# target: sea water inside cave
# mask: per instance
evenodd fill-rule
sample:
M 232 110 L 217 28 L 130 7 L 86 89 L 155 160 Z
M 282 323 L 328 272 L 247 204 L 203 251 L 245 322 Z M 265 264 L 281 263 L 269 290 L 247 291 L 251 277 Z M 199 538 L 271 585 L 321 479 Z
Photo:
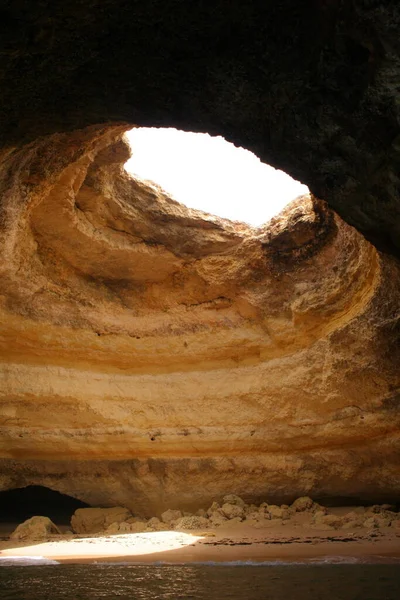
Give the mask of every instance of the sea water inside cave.
M 141 565 L 135 564 L 94 564 L 78 565 L 53 563 L 32 565 L 32 561 L 25 559 L 25 563 L 18 565 L 9 561 L 0 567 L 0 597 L 4 600 L 112 599 L 159 600 L 199 599 L 215 600 L 293 600 L 398 600 L 400 596 L 400 564 L 353 564 L 322 561 L 302 564 L 290 563 L 240 563 L 168 565 L 164 564 Z

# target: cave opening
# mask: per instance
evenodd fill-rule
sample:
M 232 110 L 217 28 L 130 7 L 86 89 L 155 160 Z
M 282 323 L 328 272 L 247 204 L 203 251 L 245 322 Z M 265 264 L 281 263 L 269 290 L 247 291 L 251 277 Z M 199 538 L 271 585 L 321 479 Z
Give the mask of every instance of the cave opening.
M 71 517 L 78 508 L 88 508 L 88 504 L 68 495 L 53 490 L 44 486 L 36 485 L 31 485 L 25 487 L 8 490 L 0 492 L 0 522 L 15 523 L 20 523 L 34 516 L 45 516 L 49 518 L 58 525 L 69 525 Z
M 125 170 L 134 176 L 157 184 L 176 200 L 185 206 L 233 221 L 239 221 L 254 227 L 259 227 L 281 212 L 286 205 L 300 196 L 309 193 L 308 187 L 284 172 L 262 162 L 255 154 L 241 147 L 237 147 L 220 136 L 183 131 L 172 128 L 137 128 L 130 130 L 126 135 L 133 154 L 125 165 Z

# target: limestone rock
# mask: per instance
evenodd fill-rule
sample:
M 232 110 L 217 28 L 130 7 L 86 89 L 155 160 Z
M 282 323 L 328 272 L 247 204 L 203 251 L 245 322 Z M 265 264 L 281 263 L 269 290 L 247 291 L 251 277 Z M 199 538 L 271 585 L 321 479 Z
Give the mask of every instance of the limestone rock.
M 80 499 L 93 506 L 125 506 L 146 517 L 162 513 L 180 499 L 182 508 L 192 512 L 232 493 L 254 503 L 265 497 L 272 505 L 307 495 L 362 497 L 365 502 L 398 497 L 400 490 L 398 454 L 400 423 L 399 401 L 394 391 L 399 388 L 399 263 L 377 250 L 314 195 L 301 196 L 259 229 L 225 220 L 181 206 L 158 187 L 126 175 L 123 166 L 130 153 L 122 137 L 128 124 L 105 124 L 41 137 L 0 156 L 0 393 L 2 434 L 0 438 L 0 490 L 25 485 L 44 485 Z
M 235 504 L 224 503 L 221 508 L 222 513 L 226 518 L 230 519 L 237 518 L 237 517 L 242 518 L 244 515 L 244 510 L 242 506 Z
M 228 504 L 238 506 L 242 508 L 246 508 L 246 504 L 243 500 L 243 499 L 238 496 L 234 494 L 228 494 L 224 496 L 223 500 L 223 504 Z
M 246 521 L 258 521 L 262 519 L 264 519 L 264 513 L 260 513 L 262 512 L 255 510 L 257 511 L 253 511 L 246 514 Z
M 395 505 L 390 504 L 386 503 L 381 505 L 381 510 L 389 511 L 391 512 L 395 512 Z
M 131 524 L 138 523 L 143 523 L 144 521 L 141 517 L 133 516 L 135 517 L 131 517 L 127 519 L 126 518 L 126 522 Z
M 126 530 L 127 533 L 131 532 L 132 533 L 139 533 L 145 531 L 147 527 L 147 522 L 141 518 L 137 517 L 131 517 L 125 521 L 117 524 L 116 531 L 114 532 L 122 532 L 122 530 Z M 107 531 L 110 532 L 110 525 Z M 129 531 L 126 526 L 129 525 Z
M 377 518 L 380 523 L 384 522 L 389 524 L 395 519 L 399 518 L 399 514 L 391 510 L 387 509 L 382 506 L 373 506 L 368 508 L 364 515 L 369 518 Z
M 386 514 L 391 511 L 392 506 L 388 504 L 385 504 L 381 505 L 373 505 L 369 507 L 368 507 L 366 512 L 376 514 Z
M 168 509 L 167 511 L 163 512 L 161 516 L 161 520 L 168 525 L 175 521 L 176 521 L 182 518 L 182 512 L 178 510 L 174 510 Z
M 326 515 L 327 515 L 327 512 L 322 510 L 318 510 L 313 513 L 313 514 L 312 520 L 315 522 L 319 520 Z
M 319 512 L 324 514 L 328 514 L 328 509 L 324 506 L 323 506 L 318 503 L 314 502 L 312 507 L 311 509 L 311 513 Z
M 314 506 L 314 502 L 310 497 L 306 496 L 298 498 L 292 503 L 291 508 L 296 512 L 302 512 L 312 510 Z
M 286 520 L 290 518 L 290 514 L 288 510 L 275 505 L 269 505 L 266 511 L 271 517 L 273 519 L 282 519 Z
M 166 529 L 166 524 L 161 521 L 160 520 L 160 519 L 156 517 L 153 517 L 149 519 L 147 523 L 146 528 L 148 531 L 162 531 Z
M 209 520 L 203 517 L 193 516 L 182 517 L 176 524 L 175 527 L 178 530 L 196 530 L 206 528 L 209 526 Z
M 282 519 L 269 519 L 261 517 L 259 520 L 255 521 L 253 526 L 258 529 L 267 528 L 272 528 L 279 527 L 283 523 Z
M 220 511 L 220 504 L 214 501 L 207 511 L 206 512 L 207 516 L 211 517 L 214 513 L 216 513 Z
M 347 530 L 353 530 L 362 527 L 362 523 L 359 519 L 355 519 L 357 520 L 351 521 L 343 522 L 341 526 L 342 529 Z
M 377 528 L 378 526 L 378 521 L 373 517 L 368 517 L 363 523 L 363 527 L 370 529 Z
M 352 511 L 343 516 L 342 519 L 342 528 L 345 529 L 352 529 L 362 527 L 365 518 L 362 514 Z
M 343 524 L 343 520 L 338 516 L 331 514 L 322 514 L 319 511 L 315 513 L 313 521 L 313 526 L 318 529 L 339 529 Z
M 90 533 L 95 533 L 105 531 L 110 525 L 115 523 L 118 524 L 123 522 L 132 516 L 129 510 L 123 507 L 115 507 L 113 508 L 89 508 L 77 509 L 71 519 L 71 526 L 74 532 L 79 534 Z
M 367 518 L 363 523 L 363 527 L 370 529 L 388 527 L 391 525 L 392 521 L 391 517 L 385 516 L 375 515 L 377 516 L 372 516 Z
M 19 525 L 17 527 L 10 535 L 10 539 L 17 540 L 28 540 L 45 539 L 52 535 L 56 534 L 60 535 L 61 533 L 57 526 L 47 517 L 41 516 L 33 516 Z
M 244 507 L 244 511 L 245 515 L 254 514 L 252 513 L 257 512 L 259 511 L 259 507 L 258 506 L 254 504 L 249 504 L 251 505 L 247 505 Z
M 231 529 L 235 529 L 244 525 L 242 518 L 238 517 L 232 517 L 234 518 L 228 520 L 224 523 L 221 525 L 225 528 Z
M 211 516 L 210 517 L 210 524 L 215 527 L 218 527 L 223 525 L 227 523 L 228 521 L 227 517 L 223 514 L 221 510 L 213 512 Z
M 140 520 L 137 521 L 129 524 L 130 530 L 129 528 L 130 533 L 140 533 L 144 532 L 147 528 L 147 523 L 143 521 L 138 521 Z
M 105 533 L 108 534 L 115 534 L 119 533 L 120 529 L 120 523 L 114 522 L 113 522 L 106 528 Z

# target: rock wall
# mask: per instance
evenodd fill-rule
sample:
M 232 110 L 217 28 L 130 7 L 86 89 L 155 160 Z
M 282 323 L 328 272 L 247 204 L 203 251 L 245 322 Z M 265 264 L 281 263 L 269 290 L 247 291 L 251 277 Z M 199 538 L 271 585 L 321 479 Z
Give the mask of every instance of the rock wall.
M 232 490 L 249 500 L 288 501 L 300 495 L 353 497 L 373 501 L 398 497 L 400 487 L 399 264 L 381 253 L 314 196 L 299 198 L 263 228 L 255 229 L 180 206 L 155 185 L 134 180 L 122 168 L 130 152 L 121 137 L 129 125 L 122 124 L 54 134 L 2 154 L 0 169 L 1 316 L 0 345 L 1 489 L 43 484 L 92 504 L 122 505 L 149 515 L 167 508 L 196 508 Z
M 51 133 L 76 130 L 94 124 L 127 121 L 133 125 L 173 127 L 219 135 L 255 152 L 262 160 L 280 168 L 308 185 L 315 195 L 326 200 L 346 221 L 355 226 L 379 247 L 400 256 L 400 116 L 399 112 L 400 44 L 400 5 L 397 1 L 369 0 L 309 0 L 265 0 L 193 2 L 190 11 L 183 0 L 64 0 L 60 2 L 32 2 L 13 0 L 0 6 L 0 147 L 10 149 Z

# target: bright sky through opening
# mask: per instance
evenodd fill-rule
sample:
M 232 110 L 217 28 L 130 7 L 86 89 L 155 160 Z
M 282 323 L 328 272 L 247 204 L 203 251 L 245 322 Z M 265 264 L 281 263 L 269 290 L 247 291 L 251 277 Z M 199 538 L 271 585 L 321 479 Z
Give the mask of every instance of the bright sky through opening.
M 136 128 L 127 133 L 132 150 L 132 157 L 125 165 L 126 171 L 139 178 L 155 182 L 176 200 L 189 207 L 198 209 L 227 219 L 245 222 L 254 226 L 260 226 L 282 210 L 285 205 L 300 195 L 308 192 L 308 188 L 285 173 L 261 162 L 253 153 L 242 148 L 238 148 L 221 137 L 212 137 L 207 134 L 189 133 L 170 128 Z

